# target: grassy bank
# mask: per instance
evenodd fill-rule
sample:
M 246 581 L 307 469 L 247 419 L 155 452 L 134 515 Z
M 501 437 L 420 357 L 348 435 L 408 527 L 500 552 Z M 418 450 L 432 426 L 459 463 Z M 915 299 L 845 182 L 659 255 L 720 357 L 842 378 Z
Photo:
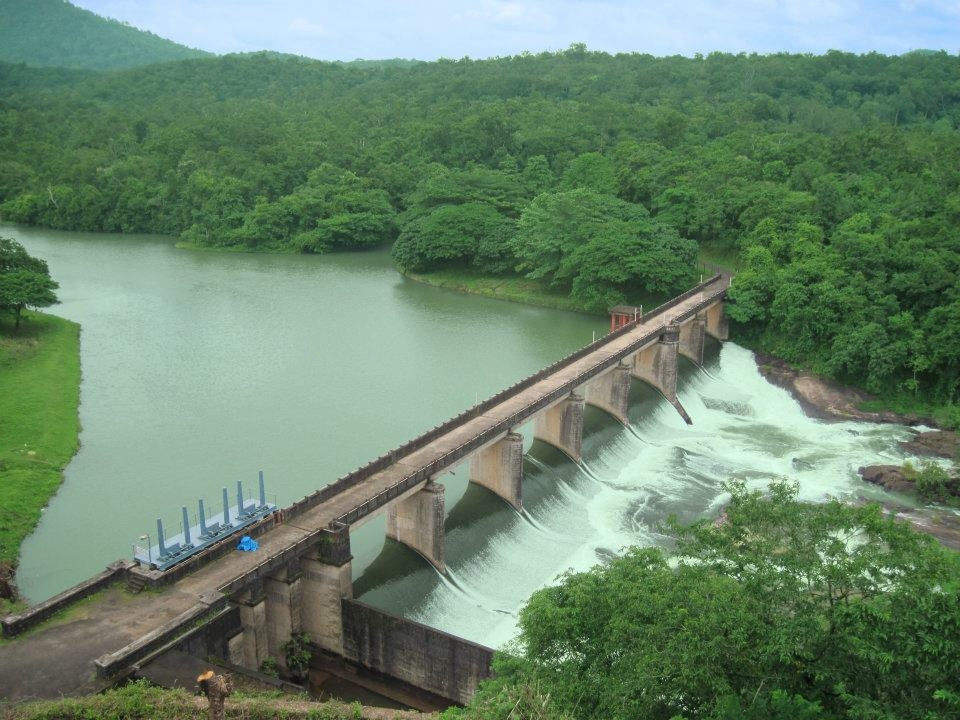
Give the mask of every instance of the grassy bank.
M 101 720 L 204 720 L 208 717 L 206 700 L 182 690 L 167 690 L 150 686 L 143 680 L 97 695 L 51 701 L 27 703 L 0 711 L 0 716 L 6 720 L 87 720 L 94 718 Z M 226 702 L 226 717 L 248 720 L 274 720 L 281 717 L 291 720 L 409 720 L 426 716 L 410 711 L 398 711 L 352 705 L 336 702 L 317 702 L 278 693 L 238 693 L 230 696 Z
M 428 285 L 481 296 L 545 307 L 559 310 L 587 312 L 581 305 L 563 293 L 553 291 L 536 281 L 518 277 L 505 277 L 476 274 L 466 270 L 440 270 L 427 273 L 408 273 L 407 277 Z
M 77 450 L 79 426 L 78 415 L 80 371 L 79 346 L 79 325 L 47 314 L 27 312 L 19 331 L 14 331 L 12 319 L 5 315 L 0 318 L 0 565 L 8 569 L 15 566 L 22 540 L 36 527 L 42 509 L 60 486 L 63 469 Z M 0 600 L 0 613 L 10 609 L 8 602 Z
M 407 277 L 428 285 L 476 295 L 560 310 L 581 312 L 597 315 L 596 311 L 587 308 L 564 292 L 551 289 L 541 282 L 521 277 L 491 276 L 465 269 L 445 269 L 422 273 L 406 273 Z M 736 253 L 704 246 L 700 248 L 693 280 L 698 280 L 701 274 L 705 277 L 713 274 L 717 271 L 735 272 L 738 262 Z M 651 309 L 669 299 L 673 295 L 648 295 L 629 298 L 629 302 Z
M 290 254 L 295 251 L 290 250 L 286 250 L 259 248 L 236 245 L 206 245 L 184 241 L 178 241 L 174 243 L 174 247 L 178 249 L 197 251 L 210 252 L 251 253 L 265 254 L 277 253 Z

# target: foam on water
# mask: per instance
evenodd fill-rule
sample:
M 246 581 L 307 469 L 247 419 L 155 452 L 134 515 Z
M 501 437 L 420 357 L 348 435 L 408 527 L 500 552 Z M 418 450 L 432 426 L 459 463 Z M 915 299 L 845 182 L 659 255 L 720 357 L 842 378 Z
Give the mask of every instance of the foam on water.
M 669 515 L 688 521 L 717 511 L 726 500 L 723 483 L 732 478 L 744 479 L 749 486 L 761 487 L 778 478 L 798 482 L 802 498 L 816 501 L 831 497 L 850 497 L 864 491 L 864 483 L 855 472 L 860 465 L 882 462 L 899 463 L 905 458 L 895 442 L 909 435 L 905 427 L 854 422 L 826 422 L 809 418 L 787 392 L 766 382 L 758 372 L 750 352 L 729 342 L 700 370 L 688 365 L 681 374 L 679 397 L 695 423 L 687 427 L 674 409 L 642 384 L 634 383 L 630 426 L 625 427 L 588 408 L 582 465 L 576 465 L 538 442 L 524 461 L 524 510 L 519 514 L 505 504 L 473 521 L 461 521 L 447 537 L 448 577 L 438 581 L 434 571 L 422 568 L 382 584 L 369 593 L 370 601 L 425 623 L 490 646 L 499 646 L 516 636 L 518 611 L 533 592 L 554 582 L 563 572 L 587 569 L 610 554 L 630 545 L 657 545 L 667 541 L 660 528 Z M 445 479 L 449 487 L 466 482 L 464 470 Z

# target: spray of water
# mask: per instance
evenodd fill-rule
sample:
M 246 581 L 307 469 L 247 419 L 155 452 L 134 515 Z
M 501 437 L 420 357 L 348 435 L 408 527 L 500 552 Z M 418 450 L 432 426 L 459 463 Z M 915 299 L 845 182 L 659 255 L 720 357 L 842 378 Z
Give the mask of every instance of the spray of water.
M 704 368 L 685 367 L 681 377 L 680 400 L 695 422 L 687 427 L 673 408 L 648 388 L 636 383 L 629 426 L 625 427 L 596 411 L 588 410 L 582 463 L 575 464 L 541 443 L 534 443 L 524 463 L 524 509 L 518 513 L 505 505 L 478 514 L 474 521 L 460 521 L 447 537 L 448 576 L 437 579 L 425 568 L 391 580 L 370 593 L 371 601 L 425 623 L 487 645 L 499 646 L 516 636 L 518 611 L 534 591 L 552 583 L 565 572 L 583 570 L 630 545 L 662 545 L 668 541 L 661 526 L 670 514 L 687 521 L 716 513 L 726 500 L 725 483 L 734 477 L 759 488 L 778 478 L 798 482 L 802 498 L 815 501 L 831 497 L 852 497 L 864 492 L 864 484 L 855 472 L 860 465 L 882 462 L 899 463 L 905 458 L 895 442 L 909 434 L 904 427 L 856 422 L 826 422 L 808 418 L 787 392 L 768 383 L 760 376 L 748 350 L 726 343 Z M 467 481 L 461 472 L 450 483 Z

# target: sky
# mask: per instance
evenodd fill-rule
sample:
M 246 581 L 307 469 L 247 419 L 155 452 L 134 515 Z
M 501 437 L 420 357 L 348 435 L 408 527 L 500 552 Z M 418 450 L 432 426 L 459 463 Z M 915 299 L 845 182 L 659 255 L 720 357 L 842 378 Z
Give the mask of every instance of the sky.
M 893 54 L 920 48 L 960 51 L 960 0 L 338 0 L 72 0 L 77 5 L 193 47 L 219 53 L 273 50 L 328 60 L 400 58 L 476 58 L 563 49 L 574 43 L 584 43 L 592 50 L 651 53 L 657 55 L 708 53 L 715 50 L 737 52 L 822 52 L 832 48 L 862 53 L 873 50 Z

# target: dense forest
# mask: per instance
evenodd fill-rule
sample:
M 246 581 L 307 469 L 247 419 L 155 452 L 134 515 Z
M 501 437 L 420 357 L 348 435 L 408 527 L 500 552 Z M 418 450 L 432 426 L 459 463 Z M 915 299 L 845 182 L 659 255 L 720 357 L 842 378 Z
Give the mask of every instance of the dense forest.
M 960 58 L 945 53 L 785 55 L 728 55 L 656 58 L 639 54 L 606 55 L 576 45 L 564 52 L 490 59 L 384 64 L 327 63 L 267 53 L 198 59 L 109 73 L 0 67 L 0 213 L 5 220 L 71 229 L 170 233 L 191 244 L 308 252 L 363 248 L 392 242 L 395 261 L 406 272 L 463 267 L 482 274 L 526 275 L 596 311 L 652 293 L 680 291 L 693 280 L 696 257 L 721 257 L 737 268 L 729 309 L 740 341 L 885 396 L 955 407 L 960 377 Z
M 204 56 L 208 53 L 186 47 L 112 19 L 105 18 L 61 0 L 0 0 L 0 62 L 22 62 L 28 65 L 99 69 L 118 69 Z

